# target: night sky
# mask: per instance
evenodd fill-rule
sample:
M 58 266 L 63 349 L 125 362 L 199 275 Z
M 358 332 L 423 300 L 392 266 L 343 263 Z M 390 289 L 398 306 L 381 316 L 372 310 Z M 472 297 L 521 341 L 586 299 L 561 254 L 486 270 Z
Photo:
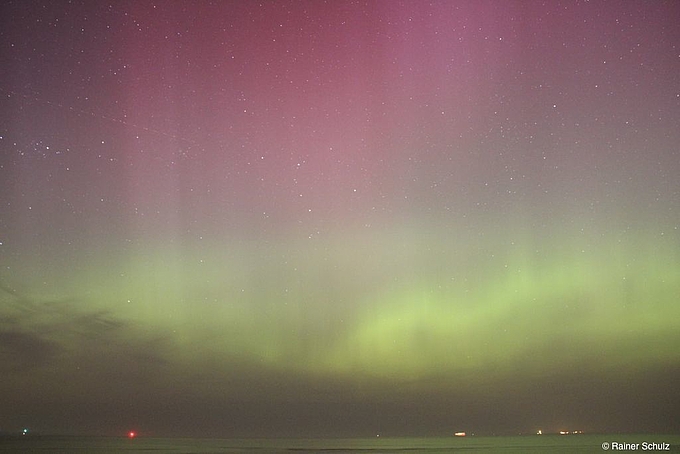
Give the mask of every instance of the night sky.
M 131 430 L 154 436 L 445 436 L 459 430 L 480 434 L 568 430 L 677 433 L 680 421 L 680 177 L 680 1 L 120 1 L 30 1 L 2 2 L 0 21 L 0 430 L 116 435 Z

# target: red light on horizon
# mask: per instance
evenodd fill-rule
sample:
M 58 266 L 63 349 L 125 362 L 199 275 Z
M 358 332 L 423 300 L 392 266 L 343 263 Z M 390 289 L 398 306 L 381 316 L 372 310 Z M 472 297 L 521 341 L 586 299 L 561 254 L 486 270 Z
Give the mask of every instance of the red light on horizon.
M 137 433 L 133 431 L 129 431 L 131 432 L 128 432 L 128 438 L 133 439 L 131 438 L 135 438 L 137 435 Z

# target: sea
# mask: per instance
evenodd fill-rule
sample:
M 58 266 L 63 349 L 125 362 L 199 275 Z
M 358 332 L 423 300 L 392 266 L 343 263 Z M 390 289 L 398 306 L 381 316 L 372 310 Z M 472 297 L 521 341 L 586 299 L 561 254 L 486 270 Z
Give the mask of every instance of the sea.
M 41 436 L 12 436 L 0 437 L 0 452 L 7 453 L 198 453 L 202 454 L 215 453 L 331 453 L 335 454 L 350 453 L 369 453 L 376 454 L 399 453 L 505 453 L 585 453 L 622 452 L 680 452 L 680 435 L 610 435 L 579 434 L 570 435 L 492 436 L 475 436 L 440 438 L 390 438 L 352 439 L 200 439 L 178 438 L 132 438 Z

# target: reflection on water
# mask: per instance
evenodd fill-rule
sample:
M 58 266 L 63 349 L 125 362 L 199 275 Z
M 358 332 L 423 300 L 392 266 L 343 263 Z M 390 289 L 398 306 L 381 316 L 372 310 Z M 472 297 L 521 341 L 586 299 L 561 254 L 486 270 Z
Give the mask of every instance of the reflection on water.
M 680 435 L 574 435 L 568 436 L 545 435 L 539 436 L 491 437 L 411 438 L 340 439 L 234 439 L 136 438 L 56 437 L 0 437 L 0 452 L 43 453 L 47 452 L 74 453 L 96 452 L 101 453 L 146 453 L 153 452 L 176 453 L 286 453 L 295 452 L 336 453 L 402 453 L 407 452 L 430 453 L 455 452 L 474 453 L 491 453 L 495 452 L 512 453 L 572 453 L 603 452 L 603 444 L 624 443 L 638 444 L 640 450 L 644 446 L 662 446 L 667 443 L 670 452 L 680 452 Z

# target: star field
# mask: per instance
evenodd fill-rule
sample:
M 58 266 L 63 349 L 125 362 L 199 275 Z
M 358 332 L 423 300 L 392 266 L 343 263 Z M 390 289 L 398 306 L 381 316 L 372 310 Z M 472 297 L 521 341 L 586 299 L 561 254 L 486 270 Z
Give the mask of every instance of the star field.
M 0 398 L 10 405 L 0 410 L 0 431 L 29 426 L 45 432 L 123 434 L 133 423 L 140 434 L 210 436 L 448 435 L 461 426 L 481 434 L 568 430 L 664 433 L 677 428 L 680 329 L 680 153 L 680 8 L 673 2 L 554 1 L 550 2 L 345 1 L 329 2 L 30 2 L 3 3 L 0 33 L 0 301 Z

